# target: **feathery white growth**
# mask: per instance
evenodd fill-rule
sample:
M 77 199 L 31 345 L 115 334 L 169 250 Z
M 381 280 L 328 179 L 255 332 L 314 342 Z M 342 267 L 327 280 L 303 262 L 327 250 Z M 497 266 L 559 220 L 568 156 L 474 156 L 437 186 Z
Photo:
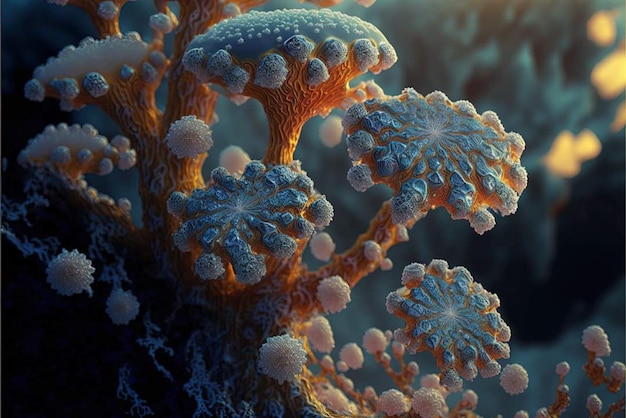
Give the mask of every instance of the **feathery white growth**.
M 94 280 L 92 275 L 95 271 L 91 264 L 91 261 L 86 256 L 75 249 L 69 252 L 63 248 L 62 253 L 55 257 L 50 261 L 46 270 L 47 277 L 47 281 L 51 286 L 55 290 L 61 295 L 68 296 L 86 291 L 91 298 L 93 293 L 90 286 Z
M 237 176 L 241 176 L 246 166 L 251 160 L 250 155 L 239 146 L 233 145 L 229 145 L 221 151 L 219 158 L 219 165 L 227 169 L 230 174 Z
M 212 132 L 208 125 L 203 121 L 199 119 L 194 115 L 187 115 L 171 124 L 165 139 L 166 142 L 171 151 L 179 158 L 188 157 L 194 157 L 209 150 L 213 144 L 212 136 Z
M 286 381 L 293 381 L 295 376 L 301 372 L 302 368 L 306 361 L 306 351 L 304 350 L 301 342 L 287 334 L 277 336 L 269 337 L 259 350 L 258 366 L 262 373 L 276 380 L 281 384 Z
M 346 308 L 347 304 L 351 299 L 350 295 L 351 291 L 349 286 L 341 277 L 336 275 L 321 280 L 317 288 L 317 297 L 325 311 L 332 313 L 338 312 Z
M 320 126 L 319 131 L 319 137 L 323 144 L 330 148 L 337 146 L 341 141 L 342 136 L 343 132 L 343 128 L 341 124 L 342 118 L 336 115 L 330 115 L 325 119 Z
M 117 288 L 112 290 L 112 291 L 106 302 L 106 312 L 115 325 L 126 325 L 131 321 L 136 318 L 139 312 L 140 303 L 130 290 L 125 291 L 120 288 Z

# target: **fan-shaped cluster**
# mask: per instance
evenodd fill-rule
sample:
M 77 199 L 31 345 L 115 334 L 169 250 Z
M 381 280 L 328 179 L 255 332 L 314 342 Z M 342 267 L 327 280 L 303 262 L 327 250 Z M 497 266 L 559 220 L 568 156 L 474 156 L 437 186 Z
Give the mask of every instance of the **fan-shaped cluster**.
M 343 122 L 349 154 L 355 163 L 348 173 L 348 180 L 355 189 L 363 191 L 377 183 L 386 183 L 396 192 L 391 203 L 394 222 L 403 224 L 435 207 L 442 206 L 456 219 L 467 219 L 479 235 L 492 228 L 496 222 L 487 208 L 494 208 L 504 215 L 515 213 L 519 196 L 526 186 L 527 176 L 525 169 L 520 165 L 520 157 L 526 144 L 519 134 L 505 132 L 496 114 L 488 111 L 479 116 L 470 102 L 465 101 L 451 102 L 443 93 L 436 91 L 424 97 L 411 88 L 406 88 L 400 96 L 369 100 L 353 106 L 346 112 Z
M 333 215 L 332 207 L 325 197 L 315 193 L 311 179 L 301 172 L 294 171 L 297 167 L 280 165 L 269 168 L 256 160 L 247 164 L 241 178 L 230 176 L 225 168 L 219 167 L 212 171 L 213 184 L 206 189 L 196 189 L 190 198 L 176 191 L 168 199 L 168 211 L 182 219 L 183 223 L 174 236 L 175 244 L 183 251 L 190 250 L 193 245 L 201 247 L 202 252 L 195 265 L 197 274 L 203 279 L 217 279 L 225 272 L 224 263 L 232 264 L 238 281 L 247 284 L 257 283 L 266 273 L 266 256 L 284 259 L 293 255 L 297 248 L 297 239 L 310 237 L 316 227 L 323 227 L 329 224 Z
M 447 387 L 458 388 L 461 384 L 460 376 L 471 381 L 480 372 L 483 377 L 491 377 L 499 373 L 502 367 L 495 360 L 509 357 L 509 347 L 506 342 L 510 339 L 510 329 L 503 321 L 497 310 L 500 301 L 497 296 L 486 291 L 480 284 L 475 282 L 467 269 L 460 267 L 450 269 L 444 260 L 434 260 L 427 266 L 415 263 L 406 267 L 403 273 L 403 287 L 389 294 L 387 298 L 387 310 L 407 322 L 405 328 L 396 330 L 395 338 L 406 345 L 411 352 L 430 351 L 434 355 L 441 370 L 441 380 Z
M 138 33 L 131 32 L 125 35 L 112 35 L 100 40 L 96 40 L 90 37 L 83 39 L 77 47 L 69 46 L 63 49 L 56 57 L 50 58 L 46 64 L 38 67 L 34 72 L 33 77 L 25 86 L 24 91 L 27 99 L 41 102 L 47 94 L 59 97 L 61 109 L 68 111 L 79 108 L 93 99 L 106 95 L 116 81 L 131 79 L 138 70 L 143 82 L 151 83 L 157 80 L 160 70 L 165 66 L 165 57 L 159 52 L 150 53 L 149 45 L 142 41 Z

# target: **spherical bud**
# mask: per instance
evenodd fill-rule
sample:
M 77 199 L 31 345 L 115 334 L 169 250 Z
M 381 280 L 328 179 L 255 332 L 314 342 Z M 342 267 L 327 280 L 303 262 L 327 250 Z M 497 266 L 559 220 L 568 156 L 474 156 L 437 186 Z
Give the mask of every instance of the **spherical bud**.
M 106 302 L 106 312 L 115 325 L 126 325 L 131 321 L 136 318 L 139 312 L 140 303 L 130 290 L 126 291 L 118 288 L 113 290 Z
M 603 404 L 601 400 L 597 394 L 592 394 L 587 397 L 586 404 L 587 409 L 594 415 L 600 412 Z
M 610 355 L 611 351 L 610 344 L 608 338 L 608 336 L 605 332 L 599 325 L 593 325 L 586 328 L 583 332 L 582 343 L 586 350 L 595 353 L 596 356 L 605 356 Z
M 334 115 L 330 115 L 324 120 L 320 126 L 319 131 L 319 137 L 322 143 L 327 147 L 332 148 L 338 145 L 341 141 L 342 137 L 343 129 L 341 125 L 341 117 Z
M 391 389 L 381 393 L 379 398 L 378 405 L 378 410 L 382 412 L 388 416 L 393 416 L 402 415 L 408 412 L 410 408 L 410 405 L 408 400 L 403 393 L 396 389 Z
M 320 232 L 313 235 L 309 243 L 310 248 L 312 253 L 315 258 L 321 261 L 329 261 L 332 254 L 335 250 L 336 246 L 332 238 L 328 233 L 324 232 Z
M 320 281 L 317 288 L 317 298 L 326 312 L 333 313 L 338 312 L 346 308 L 347 304 L 351 300 L 350 293 L 351 291 L 349 285 L 339 276 L 331 276 Z
M 247 164 L 251 161 L 250 157 L 241 147 L 234 145 L 229 145 L 220 153 L 219 160 L 219 165 L 227 169 L 230 174 L 237 176 L 241 176 Z
M 328 320 L 322 316 L 316 316 L 311 321 L 311 323 L 306 332 L 306 334 L 312 347 L 317 351 L 325 353 L 329 353 L 335 346 L 332 329 Z
M 94 281 L 92 274 L 96 271 L 91 265 L 91 260 L 87 259 L 85 255 L 79 252 L 75 249 L 70 252 L 63 249 L 61 254 L 58 255 L 51 260 L 46 270 L 47 276 L 47 281 L 51 286 L 55 290 L 61 295 L 68 296 L 86 291 L 90 297 L 92 294 L 92 290 L 90 286 Z
M 434 418 L 447 415 L 448 408 L 442 395 L 439 390 L 431 388 L 423 387 L 414 392 L 411 404 L 414 411 L 424 418 Z
M 286 381 L 293 381 L 296 375 L 300 373 L 306 361 L 306 352 L 303 348 L 301 342 L 287 334 L 278 336 L 269 337 L 259 350 L 258 366 L 262 373 L 276 380 L 281 384 Z
M 609 371 L 611 378 L 612 378 L 617 381 L 624 381 L 626 378 L 626 366 L 623 362 L 615 361 L 611 366 Z
M 373 355 L 377 353 L 382 352 L 387 348 L 388 342 L 384 334 L 380 329 L 374 328 L 369 328 L 365 333 L 363 337 L 363 341 L 362 345 L 368 353 Z
M 151 15 L 149 19 L 149 26 L 154 30 L 161 33 L 166 34 L 170 33 L 174 28 L 174 23 L 171 18 L 167 15 L 162 13 L 156 13 L 158 14 Z
M 320 365 L 324 370 L 329 371 L 330 371 L 334 370 L 334 363 L 332 359 L 329 355 L 324 355 L 320 361 Z
M 97 11 L 97 15 L 103 19 L 108 20 L 112 20 L 116 17 L 119 12 L 119 9 L 116 4 L 112 1 L 104 1 L 99 4 L 99 6 Z
M 558 363 L 556 367 L 556 373 L 562 378 L 563 378 L 568 374 L 570 370 L 570 364 L 564 361 L 559 363 Z
M 364 358 L 361 348 L 357 344 L 353 343 L 349 343 L 344 345 L 339 354 L 342 361 L 345 362 L 348 367 L 352 369 L 359 369 L 363 366 Z
M 191 158 L 208 151 L 213 144 L 212 136 L 212 132 L 208 125 L 193 115 L 183 117 L 171 125 L 165 138 L 166 143 L 172 152 L 179 158 L 187 157 Z
M 529 377 L 526 371 L 520 364 L 508 364 L 502 371 L 500 378 L 500 385 L 508 394 L 513 395 L 523 393 L 528 386 Z

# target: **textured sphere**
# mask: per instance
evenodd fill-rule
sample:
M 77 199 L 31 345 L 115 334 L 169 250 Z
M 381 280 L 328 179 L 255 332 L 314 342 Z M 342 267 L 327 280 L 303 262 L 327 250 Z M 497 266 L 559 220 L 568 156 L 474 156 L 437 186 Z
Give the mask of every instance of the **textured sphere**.
M 410 407 L 408 400 L 403 393 L 396 389 L 391 389 L 381 393 L 379 398 L 378 405 L 378 410 L 384 413 L 388 416 L 393 416 L 402 415 L 408 412 Z
M 140 303 L 130 290 L 125 291 L 119 288 L 112 291 L 106 302 L 106 312 L 114 324 L 119 325 L 126 325 L 131 321 L 136 318 L 139 313 Z
M 171 124 L 165 139 L 168 146 L 171 150 L 178 158 L 189 157 L 194 157 L 209 150 L 213 144 L 212 136 L 212 132 L 207 124 L 193 115 L 185 116 Z
M 610 355 L 611 352 L 610 343 L 607 335 L 603 328 L 597 325 L 593 325 L 586 328 L 583 332 L 582 343 L 586 350 L 594 352 L 596 356 L 605 356 Z
M 331 276 L 320 281 L 317 288 L 317 297 L 324 309 L 330 313 L 335 313 L 341 311 L 346 308 L 347 304 L 351 299 L 350 295 L 351 291 L 349 285 L 339 276 Z
M 303 348 L 302 343 L 288 334 L 273 337 L 269 337 L 259 350 L 258 366 L 262 373 L 276 380 L 281 384 L 286 381 L 292 381 L 296 375 L 300 373 L 306 360 L 306 352 Z
M 411 402 L 412 409 L 422 417 L 425 418 L 435 418 L 446 415 L 448 411 L 448 408 L 440 391 L 436 389 L 422 387 L 414 392 Z
M 51 260 L 46 270 L 47 277 L 47 281 L 51 286 L 55 290 L 61 295 L 68 296 L 86 291 L 91 297 L 92 291 L 90 286 L 94 281 L 92 274 L 96 271 L 91 265 L 91 261 L 86 256 L 75 249 L 70 252 L 64 249 L 61 254 L 58 255 Z
M 508 394 L 513 395 L 520 394 L 524 392 L 528 386 L 529 380 L 527 371 L 520 364 L 510 364 L 505 366 L 500 376 L 500 385 Z
M 306 335 L 308 338 L 310 344 L 314 350 L 324 353 L 330 353 L 335 345 L 332 328 L 328 320 L 322 316 L 316 316 L 311 321 L 311 323 L 306 331 Z

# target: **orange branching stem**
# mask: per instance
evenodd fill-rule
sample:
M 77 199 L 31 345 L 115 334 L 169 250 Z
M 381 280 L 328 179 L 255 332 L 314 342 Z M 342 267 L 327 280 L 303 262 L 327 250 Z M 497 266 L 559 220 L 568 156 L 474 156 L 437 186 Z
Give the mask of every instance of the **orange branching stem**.
M 119 11 L 113 19 L 104 19 L 98 15 L 98 10 L 100 6 L 101 0 L 69 0 L 68 4 L 74 5 L 79 7 L 86 11 L 90 17 L 91 20 L 98 32 L 100 37 L 102 38 L 108 35 L 120 34 L 119 19 Z M 112 2 L 117 7 L 118 11 L 121 9 L 128 0 L 115 0 Z
M 309 273 L 304 267 L 300 272 L 300 278 L 297 286 L 294 290 L 294 308 L 302 317 L 322 310 L 315 298 L 306 297 L 316 294 L 319 281 L 330 276 L 339 275 L 347 282 L 350 287 L 354 287 L 361 279 L 376 270 L 379 266 L 379 261 L 371 261 L 364 256 L 364 243 L 371 240 L 379 244 L 384 258 L 387 251 L 393 246 L 407 240 L 406 229 L 413 227 L 415 220 L 405 226 L 393 224 L 389 202 L 385 202 L 370 223 L 368 230 L 359 236 L 351 248 L 341 254 L 335 254 L 329 263 L 315 271 Z
M 414 225 L 415 221 L 411 222 L 405 226 L 394 224 L 392 220 L 390 206 L 389 202 L 385 202 L 371 222 L 367 231 L 359 236 L 354 245 L 344 253 L 333 256 L 331 262 L 309 275 L 305 280 L 316 282 L 326 277 L 336 275 L 340 276 L 353 288 L 361 279 L 375 270 L 378 266 L 378 262 L 369 260 L 365 257 L 363 249 L 365 241 L 374 241 L 380 245 L 384 257 L 389 248 L 398 243 L 406 241 L 405 235 L 405 228 L 410 228 Z
M 315 87 L 307 83 L 307 64 L 299 61 L 289 56 L 284 56 L 287 63 L 288 77 L 280 87 L 273 89 L 260 87 L 251 82 L 246 85 L 243 91 L 243 95 L 255 98 L 262 104 L 268 120 L 269 132 L 269 142 L 263 162 L 267 164 L 289 164 L 293 159 L 293 155 L 299 140 L 302 128 L 307 121 L 314 116 L 327 114 L 341 103 L 351 91 L 348 85 L 349 80 L 361 73 L 353 55 L 349 53 L 349 58 L 343 63 L 329 70 L 329 80 Z M 249 61 L 235 62 L 250 73 L 252 81 L 255 76 L 256 66 L 254 62 Z

